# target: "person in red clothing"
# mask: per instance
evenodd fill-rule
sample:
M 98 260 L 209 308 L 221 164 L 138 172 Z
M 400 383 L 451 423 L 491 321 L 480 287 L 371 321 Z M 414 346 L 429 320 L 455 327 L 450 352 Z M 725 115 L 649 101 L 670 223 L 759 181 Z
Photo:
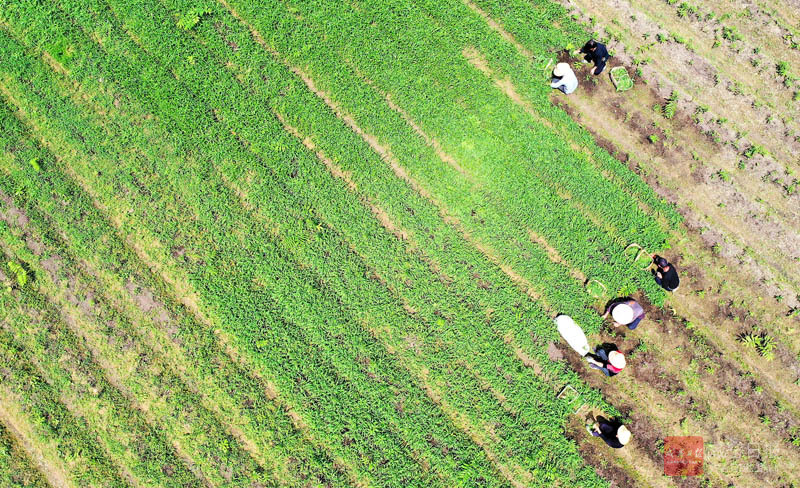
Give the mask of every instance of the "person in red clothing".
M 587 354 L 586 359 L 590 367 L 601 370 L 605 375 L 610 377 L 614 376 L 623 370 L 626 365 L 626 361 L 625 357 L 619 350 L 615 344 L 609 343 L 595 347 L 595 354 Z

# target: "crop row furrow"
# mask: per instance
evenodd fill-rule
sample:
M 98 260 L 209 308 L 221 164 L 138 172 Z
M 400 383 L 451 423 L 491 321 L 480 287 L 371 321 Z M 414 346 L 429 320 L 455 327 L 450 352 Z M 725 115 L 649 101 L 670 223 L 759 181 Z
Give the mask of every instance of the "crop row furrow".
M 106 285 L 95 297 L 106 300 L 139 325 L 134 330 L 180 374 L 191 390 L 202 395 L 204 405 L 213 410 L 218 418 L 231 419 L 227 424 L 243 430 L 247 435 L 236 434 L 237 439 L 257 443 L 247 448 L 252 452 L 270 452 L 279 466 L 287 465 L 287 460 L 280 449 L 296 451 L 298 461 L 292 464 L 291 471 L 304 478 L 316 476 L 314 467 L 304 463 L 306 459 L 323 459 L 325 454 L 316 451 L 294 428 L 291 418 L 282 411 L 286 406 L 276 405 L 274 395 L 262 382 L 249 376 L 216 344 L 217 338 L 213 331 L 184 316 L 181 310 L 169 306 L 152 293 L 159 285 L 134 266 L 135 259 L 116 238 L 112 229 L 94 210 L 85 195 L 57 173 L 49 173 L 43 183 L 30 180 L 29 160 L 35 159 L 46 168 L 54 158 L 24 137 L 19 126 L 7 111 L 3 110 L 2 123 L 5 149 L 14 149 L 15 161 L 4 165 L 3 170 L 14 180 L 16 198 L 26 195 L 38 207 L 25 210 L 31 218 L 29 226 L 39 226 L 39 247 L 46 239 L 49 252 L 58 257 L 75 252 L 79 268 L 85 268 L 89 281 L 96 280 Z M 333 462 L 328 462 L 320 471 L 320 480 L 339 479 L 339 473 L 330 472 Z M 60 206 L 50 195 L 71 195 L 71 205 Z M 126 281 L 107 271 L 105 263 L 114 263 L 117 273 L 127 277 Z M 68 236 L 72 244 L 60 246 L 56 243 L 61 235 Z M 79 228 L 71 227 L 79 220 L 85 223 Z M 150 285 L 152 289 L 134 284 Z
M 220 293 L 223 290 L 210 285 L 216 284 L 215 286 L 221 284 L 220 280 L 213 271 L 214 267 L 205 266 L 200 269 L 196 270 L 196 286 L 204 291 Z M 224 247 L 227 251 L 236 249 L 243 244 L 247 243 L 239 233 L 242 229 L 237 229 L 237 232 L 228 233 L 223 231 L 219 236 L 215 235 L 214 244 L 215 250 L 219 250 Z M 251 307 L 255 304 L 252 298 L 244 298 L 237 302 L 231 302 L 231 295 L 225 295 L 223 296 L 214 296 L 216 302 L 231 306 L 240 306 L 245 305 Z M 218 257 L 209 254 L 207 262 L 218 262 L 217 269 L 231 269 L 232 262 L 227 260 L 224 256 Z M 169 230 L 163 221 L 160 221 L 140 226 L 144 228 L 158 226 L 158 232 L 164 237 L 168 232 L 171 236 L 175 234 Z M 258 249 L 242 250 L 241 252 L 254 253 L 251 255 L 242 255 L 240 259 L 245 260 L 251 260 L 260 253 Z M 412 424 L 413 427 L 424 425 L 432 421 L 439 422 L 438 418 L 434 417 L 433 419 L 426 418 Z M 361 389 L 359 398 L 368 398 L 375 395 L 376 392 L 365 389 Z M 149 182 L 152 186 L 151 195 L 162 194 L 161 191 L 154 191 L 158 189 L 159 180 Z M 250 317 L 259 315 L 259 311 L 256 310 L 249 314 L 240 316 L 238 313 L 233 313 L 233 317 L 239 317 L 239 321 L 248 316 Z M 408 431 L 410 427 L 407 425 L 399 425 L 394 421 L 391 427 Z M 197 188 L 198 179 L 194 181 L 184 181 L 189 188 Z M 224 206 L 223 209 L 213 209 L 210 213 L 219 216 L 224 210 Z M 85 177 L 97 177 L 97 171 L 90 171 L 89 173 L 85 173 Z M 84 136 L 88 141 L 91 127 L 85 127 Z M 252 263 L 254 268 L 258 268 L 266 264 L 260 260 L 256 263 Z M 107 168 L 103 171 L 108 171 L 113 174 L 113 169 L 109 169 L 108 164 L 103 164 L 98 166 Z M 231 223 L 226 217 L 224 221 L 226 227 Z M 347 363 L 339 361 L 340 367 L 346 367 Z M 159 209 L 159 211 L 169 212 L 171 210 L 165 207 L 164 209 Z M 222 240 L 230 243 L 228 246 L 222 246 Z M 201 178 L 206 175 L 203 174 L 199 175 L 193 175 L 191 176 Z M 229 197 L 222 196 L 219 201 L 227 200 Z M 256 292 L 253 291 L 243 290 L 244 292 L 252 294 Z M 94 188 L 102 188 L 103 185 L 93 185 Z M 212 252 L 212 249 L 208 249 L 207 243 L 205 252 Z M 206 203 L 197 202 L 197 205 L 209 205 Z M 398 471 L 407 473 L 410 471 L 401 469 Z M 440 427 L 439 430 L 447 431 L 448 429 Z M 207 220 L 207 214 L 203 215 L 199 214 Z M 251 330 L 254 324 L 248 323 Z M 184 229 L 188 232 L 192 232 L 191 229 Z M 57 99 L 53 99 L 53 103 L 57 103 Z M 210 196 L 206 190 L 206 197 Z M 432 450 L 426 446 L 425 450 Z M 242 254 L 238 251 L 230 251 L 237 253 Z M 200 273 L 202 273 L 208 276 L 201 276 Z M 413 390 L 408 394 L 414 394 Z M 467 449 L 466 445 L 461 449 Z M 169 213 L 163 214 L 160 215 L 169 215 Z M 201 247 L 196 244 L 194 247 Z M 51 142 L 55 138 L 50 138 Z M 156 204 L 155 208 L 160 208 Z M 187 238 L 192 237 L 187 234 Z M 252 343 L 248 345 L 252 348 Z M 78 142 L 73 144 L 80 145 Z M 246 284 L 249 280 L 245 279 Z M 167 194 L 170 192 L 165 192 L 163 194 Z M 228 242 L 233 239 L 233 242 Z M 224 281 L 229 283 L 229 280 Z M 455 441 L 457 443 L 462 441 Z M 159 217 L 162 219 L 165 217 Z M 251 247 L 250 245 L 245 247 Z
M 351 59 L 353 55 L 339 55 L 333 48 L 324 55 L 298 57 L 298 50 L 285 43 L 294 38 L 298 43 L 312 35 L 315 29 L 304 24 L 292 25 L 298 22 L 287 16 L 278 21 L 271 20 L 282 8 L 257 10 L 231 2 L 240 16 L 245 11 L 249 22 L 259 25 L 277 25 L 283 27 L 282 31 L 269 32 L 269 41 L 288 53 L 300 64 L 318 67 L 314 72 L 315 82 L 318 77 L 328 82 L 327 73 L 336 73 L 337 79 L 352 78 L 347 82 L 329 83 L 325 89 L 336 96 L 336 103 L 347 107 L 350 114 L 368 127 L 378 124 L 379 130 L 369 130 L 373 134 L 385 135 L 397 147 L 396 154 L 408 155 L 401 160 L 402 165 L 417 171 L 423 163 L 425 186 L 434 189 L 433 193 L 447 192 L 456 203 L 447 205 L 459 212 L 460 220 L 469 224 L 473 232 L 484 235 L 500 247 L 516 239 L 530 250 L 537 248 L 531 243 L 526 243 L 517 237 L 520 232 L 511 232 L 502 222 L 512 217 L 530 224 L 543 225 L 538 215 L 533 215 L 524 208 L 509 208 L 497 215 L 497 207 L 507 206 L 509 201 L 519 201 L 519 195 L 537 195 L 536 200 L 545 201 L 546 190 L 533 180 L 524 179 L 525 188 L 519 188 L 520 182 L 506 182 L 518 196 L 507 200 L 500 197 L 499 190 L 486 191 L 481 194 L 472 190 L 455 171 L 448 173 L 446 167 L 436 160 L 435 154 L 420 140 L 413 132 L 408 131 L 406 122 L 389 108 L 390 114 L 384 114 L 381 105 L 386 105 L 382 96 L 368 87 L 344 66 L 329 64 L 338 62 L 337 57 Z M 582 217 L 559 214 L 558 226 L 547 229 L 548 238 L 555 239 L 564 254 L 574 254 L 576 242 L 586 243 L 591 247 L 598 241 L 606 249 L 622 249 L 602 232 L 577 230 Z M 594 277 L 600 276 L 612 286 L 627 280 L 624 273 L 615 273 L 608 269 L 607 262 L 630 269 L 630 264 L 617 254 L 603 251 L 599 255 L 582 251 L 580 263 L 582 269 Z M 313 44 L 317 50 L 323 49 L 330 38 L 315 34 Z M 504 260 L 519 261 L 519 251 L 506 248 L 503 254 Z M 551 218 L 566 208 L 557 204 L 548 206 L 547 218 Z M 641 280 L 645 288 L 658 294 L 647 280 Z M 572 228 L 579 239 L 562 237 L 574 233 L 563 227 Z M 423 158 L 415 157 L 421 150 L 429 155 Z M 471 157 L 457 159 L 461 161 L 475 159 Z M 532 271 L 529 276 L 542 275 Z M 531 265 L 522 261 L 521 266 Z
M 20 294 L 19 304 L 9 296 L 4 297 L 3 304 L 7 314 L 6 331 L 28 354 L 31 362 L 73 414 L 84 419 L 115 461 L 126 467 L 139 485 L 158 484 L 165 486 L 199 486 L 197 479 L 182 463 L 159 432 L 148 425 L 140 413 L 132 409 L 126 398 L 110 385 L 79 339 L 69 332 L 61 318 L 42 297 L 26 288 Z M 18 239 L 4 223 L 0 223 L 0 237 L 8 247 L 13 240 Z
M 259 208 L 260 211 L 263 211 L 265 205 L 269 204 L 273 205 L 277 205 L 278 208 L 290 207 L 292 205 L 282 205 L 277 202 L 268 201 L 261 204 L 250 204 L 246 205 L 246 208 Z M 322 251 L 317 254 L 323 254 L 327 256 L 327 261 L 338 263 L 342 262 L 342 259 L 331 259 L 330 252 L 332 251 Z M 342 198 L 327 198 L 324 194 L 317 198 L 327 201 L 338 201 Z M 261 188 L 259 191 L 252 192 L 252 194 L 267 194 L 268 192 Z M 353 226 L 352 222 L 346 225 L 343 221 L 341 226 L 335 226 L 345 228 Z M 347 278 L 349 279 L 338 280 L 352 284 L 354 278 Z M 371 235 L 375 232 L 361 231 L 361 235 Z M 284 235 L 289 229 L 284 229 L 279 234 Z M 302 172 L 306 169 L 301 166 L 299 170 Z M 302 239 L 302 234 L 297 238 L 299 242 Z M 276 198 L 274 194 L 270 198 L 271 201 Z M 314 188 L 313 191 L 318 192 L 320 188 Z M 297 191 L 302 190 L 302 187 L 298 187 Z M 246 130 L 246 127 L 242 127 L 241 130 Z M 356 230 L 354 231 L 357 233 L 360 231 Z M 162 41 L 165 38 L 161 37 Z M 313 265 L 311 269 L 315 268 Z

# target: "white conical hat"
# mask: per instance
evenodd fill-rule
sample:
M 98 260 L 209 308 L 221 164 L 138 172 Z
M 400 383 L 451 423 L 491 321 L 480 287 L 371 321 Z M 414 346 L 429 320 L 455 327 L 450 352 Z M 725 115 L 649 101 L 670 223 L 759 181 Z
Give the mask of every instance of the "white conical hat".
M 568 64 L 566 63 L 558 63 L 555 67 L 553 71 L 553 74 L 558 77 L 562 77 L 564 76 L 569 72 L 570 68 Z
M 617 437 L 619 441 L 622 445 L 626 445 L 631 439 L 631 434 L 629 430 L 624 426 L 620 426 L 617 431 Z
M 609 362 L 611 365 L 618 369 L 623 369 L 626 365 L 626 361 L 625 357 L 621 352 L 617 351 L 613 351 L 608 354 Z
M 612 316 L 615 321 L 620 324 L 625 325 L 629 324 L 633 321 L 634 313 L 633 309 L 629 305 L 622 303 L 615 305 L 612 311 Z

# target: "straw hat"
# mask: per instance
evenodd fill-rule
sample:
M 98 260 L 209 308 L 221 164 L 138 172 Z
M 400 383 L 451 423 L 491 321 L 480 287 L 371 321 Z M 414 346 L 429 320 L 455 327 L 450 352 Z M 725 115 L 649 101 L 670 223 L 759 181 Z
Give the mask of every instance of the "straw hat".
M 555 67 L 553 71 L 553 74 L 558 77 L 562 77 L 564 76 L 569 72 L 570 68 L 568 64 L 566 63 L 558 63 Z
M 611 365 L 618 369 L 623 369 L 626 365 L 626 360 L 624 355 L 618 351 L 613 351 L 608 354 L 609 362 Z
M 634 317 L 634 311 L 629 305 L 622 303 L 615 305 L 612 311 L 612 316 L 615 321 L 619 324 L 626 325 L 632 322 Z
M 620 426 L 617 431 L 617 437 L 619 441 L 622 445 L 626 445 L 631 439 L 631 434 L 629 430 L 624 426 Z

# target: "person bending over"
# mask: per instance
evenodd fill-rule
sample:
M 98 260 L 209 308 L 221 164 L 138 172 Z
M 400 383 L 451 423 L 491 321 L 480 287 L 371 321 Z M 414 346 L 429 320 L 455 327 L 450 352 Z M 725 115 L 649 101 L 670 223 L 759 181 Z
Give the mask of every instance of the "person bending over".
M 609 55 L 605 45 L 594 40 L 589 40 L 578 52 L 585 54 L 584 59 L 589 62 L 593 62 L 595 65 L 591 71 L 592 74 L 597 75 L 601 74 L 606 65 Z
M 578 85 L 578 81 L 576 75 L 567 63 L 558 63 L 553 71 L 553 77 L 551 81 L 551 87 L 559 90 L 566 94 L 574 92 Z

